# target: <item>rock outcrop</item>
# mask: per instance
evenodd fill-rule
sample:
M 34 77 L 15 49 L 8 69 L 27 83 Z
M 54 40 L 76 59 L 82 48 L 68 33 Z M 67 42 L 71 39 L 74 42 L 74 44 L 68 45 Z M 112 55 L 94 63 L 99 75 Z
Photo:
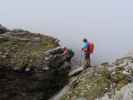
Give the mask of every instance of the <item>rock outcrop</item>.
M 133 100 L 133 83 L 129 83 L 129 84 L 123 87 L 119 90 L 114 91 L 115 93 L 110 97 L 108 94 L 107 92 L 103 97 L 100 98 L 95 100 L 100 100 L 98 99 L 103 100 Z
M 10 30 L 0 24 L 0 34 L 1 34 L 5 33 L 9 31 Z
M 113 63 L 112 64 L 104 63 L 98 66 L 92 68 L 88 68 L 88 69 L 84 71 L 76 77 L 76 79 L 70 86 L 70 88 L 66 93 L 61 99 L 62 100 L 132 100 L 133 98 L 131 97 L 132 91 L 131 85 L 129 85 L 128 87 L 129 82 L 131 84 L 133 84 L 133 57 L 131 56 L 127 57 L 126 57 L 119 59 L 118 59 Z M 127 92 L 128 92 L 131 95 L 127 95 Z M 125 90 L 125 93 L 123 89 L 124 89 L 128 91 L 126 92 Z M 130 86 L 131 90 L 130 92 L 129 89 L 130 91 L 129 86 Z M 75 77 L 73 78 L 75 79 Z
M 62 55 L 63 51 L 63 50 L 59 45 L 58 40 L 51 37 L 35 33 L 32 33 L 28 31 L 22 30 L 10 30 L 0 25 L 0 100 L 46 100 L 55 93 L 59 90 L 67 83 L 68 79 L 68 74 L 71 68 L 70 64 L 66 61 L 65 57 Z

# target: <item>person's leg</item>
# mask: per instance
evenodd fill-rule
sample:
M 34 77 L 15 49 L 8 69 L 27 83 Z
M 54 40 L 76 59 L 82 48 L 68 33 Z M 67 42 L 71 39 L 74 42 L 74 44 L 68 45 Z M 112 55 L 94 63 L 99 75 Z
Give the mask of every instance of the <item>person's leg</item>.
M 89 53 L 88 56 L 88 66 L 91 67 L 91 58 Z
M 88 68 L 89 64 L 89 61 L 88 56 L 89 55 L 85 54 L 84 61 L 84 68 Z
M 91 61 L 90 54 L 87 54 L 86 59 L 86 65 L 87 67 L 91 67 Z
M 84 58 L 83 65 L 85 69 L 87 63 L 86 54 L 84 54 Z
M 67 57 L 67 60 L 66 61 L 70 63 L 71 63 L 71 57 Z

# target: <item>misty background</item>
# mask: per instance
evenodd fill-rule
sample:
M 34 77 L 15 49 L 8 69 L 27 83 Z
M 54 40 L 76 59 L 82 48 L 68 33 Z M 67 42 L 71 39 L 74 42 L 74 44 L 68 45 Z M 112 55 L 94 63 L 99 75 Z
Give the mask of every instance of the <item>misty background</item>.
M 7 27 L 11 28 L 20 28 L 39 33 L 46 34 L 56 37 L 60 40 L 61 40 L 61 44 L 68 47 L 73 49 L 76 53 L 76 60 L 79 61 L 80 57 L 80 52 L 82 41 L 84 37 L 88 38 L 90 41 L 94 41 L 96 45 L 96 49 L 95 54 L 91 57 L 93 58 L 93 62 L 96 64 L 107 61 L 111 61 L 124 55 L 129 51 L 131 51 L 133 47 L 132 45 L 133 41 L 133 12 L 132 14 L 133 8 L 133 1 L 131 0 L 0 0 L 0 23 Z

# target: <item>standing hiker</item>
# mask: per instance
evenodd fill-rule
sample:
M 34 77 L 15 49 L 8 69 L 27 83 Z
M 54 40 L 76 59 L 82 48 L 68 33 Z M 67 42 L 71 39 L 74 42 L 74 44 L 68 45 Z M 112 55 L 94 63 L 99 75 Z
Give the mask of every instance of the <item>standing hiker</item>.
M 85 68 L 90 67 L 91 67 L 91 60 L 90 55 L 93 53 L 94 49 L 94 44 L 90 42 L 88 42 L 88 41 L 85 37 L 83 40 L 82 50 L 84 53 L 84 66 Z

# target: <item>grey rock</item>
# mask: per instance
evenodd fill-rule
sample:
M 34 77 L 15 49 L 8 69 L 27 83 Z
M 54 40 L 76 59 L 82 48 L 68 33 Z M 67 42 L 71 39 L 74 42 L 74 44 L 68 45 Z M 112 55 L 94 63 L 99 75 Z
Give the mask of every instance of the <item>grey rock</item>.
M 0 34 L 1 34 L 5 33 L 9 31 L 8 29 L 0 24 Z
M 71 77 L 80 73 L 84 70 L 84 67 L 79 67 L 75 69 L 71 71 L 70 70 L 69 76 Z
M 129 84 L 124 87 L 119 91 L 116 91 L 115 95 L 113 95 L 110 99 L 109 96 L 105 94 L 105 96 L 101 98 L 95 100 L 133 100 L 133 83 L 131 83 Z
M 14 29 L 10 32 L 17 33 L 26 33 L 24 32 L 29 33 L 31 33 L 29 31 L 22 29 Z
M 24 30 L 11 30 L 13 31 L 8 30 L 2 26 L 0 26 L 0 100 L 46 100 L 49 98 L 61 89 L 68 83 L 68 74 L 71 68 L 71 65 L 65 60 L 63 54 L 62 56 L 63 50 L 56 41 L 56 39 L 52 37 L 39 34 L 35 34 Z

